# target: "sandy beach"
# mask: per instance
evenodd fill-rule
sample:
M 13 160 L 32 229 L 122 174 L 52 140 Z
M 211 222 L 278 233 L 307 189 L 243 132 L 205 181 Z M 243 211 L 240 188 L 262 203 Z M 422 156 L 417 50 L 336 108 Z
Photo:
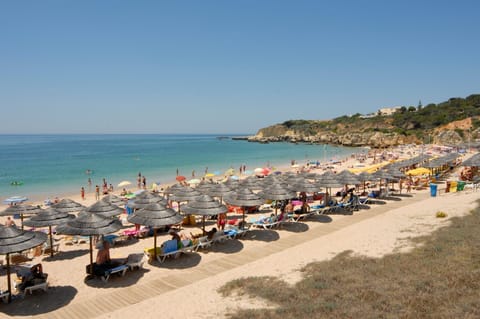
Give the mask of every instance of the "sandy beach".
M 107 283 L 97 280 L 85 281 L 85 266 L 89 263 L 88 244 L 68 245 L 58 236 L 61 252 L 52 258 L 46 256 L 36 257 L 28 263 L 42 263 L 48 275 L 50 288 L 47 293 L 39 291 L 22 299 L 15 300 L 10 304 L 3 304 L 0 316 L 28 316 L 43 318 L 124 318 L 140 314 L 149 317 L 175 318 L 181 316 L 201 318 L 223 318 L 227 313 L 243 307 L 265 306 L 261 300 L 250 300 L 238 297 L 223 298 L 216 290 L 230 280 L 243 277 L 269 275 L 278 276 L 290 283 L 294 283 L 302 276 L 298 270 L 309 262 L 327 260 L 348 249 L 357 254 L 376 257 L 395 252 L 409 250 L 412 246 L 410 238 L 425 235 L 440 227 L 448 224 L 449 218 L 466 214 L 475 207 L 479 194 L 470 190 L 457 193 L 444 193 L 444 186 L 439 186 L 439 196 L 431 197 L 428 189 L 414 191 L 393 201 L 386 201 L 381 205 L 371 205 L 369 209 L 362 209 L 351 214 L 337 214 L 318 216 L 306 221 L 286 224 L 278 230 L 253 230 L 243 239 L 236 239 L 217 244 L 208 250 L 183 255 L 179 258 L 161 263 L 145 263 L 143 269 L 127 272 L 124 277 L 113 276 Z M 145 248 L 153 246 L 153 237 L 133 239 L 111 248 L 111 256 L 121 258 L 131 253 L 142 253 Z M 82 202 L 79 195 L 68 197 L 89 206 L 94 201 L 94 196 L 89 196 Z M 441 219 L 434 216 L 440 210 L 446 212 L 449 217 Z M 184 227 L 184 232 L 199 232 L 199 227 Z M 157 236 L 159 243 L 169 238 L 168 233 Z M 341 164 L 338 169 L 354 165 L 352 160 Z M 3 270 L 0 285 L 5 287 L 6 277 Z M 209 221 L 207 227 L 213 227 L 215 221 Z M 270 214 L 266 211 L 259 214 Z

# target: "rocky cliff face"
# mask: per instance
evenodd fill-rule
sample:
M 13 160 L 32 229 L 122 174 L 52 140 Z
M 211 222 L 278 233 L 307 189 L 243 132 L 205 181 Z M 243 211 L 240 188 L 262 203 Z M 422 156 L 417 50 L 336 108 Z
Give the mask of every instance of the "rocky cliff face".
M 256 135 L 248 138 L 248 140 L 254 142 L 300 142 L 324 144 L 330 144 L 348 146 L 369 146 L 379 148 L 399 145 L 402 144 L 419 143 L 418 139 L 413 136 L 406 136 L 393 133 L 371 132 L 337 134 L 330 132 L 319 132 L 314 135 L 307 135 L 300 133 L 300 134 L 281 125 L 275 125 L 264 129 L 260 129 Z
M 304 132 L 298 132 L 283 125 L 279 124 L 260 129 L 256 135 L 248 138 L 249 141 L 265 143 L 270 142 L 291 142 L 295 143 L 299 142 L 351 146 L 368 146 L 376 148 L 383 148 L 405 144 L 421 144 L 423 141 L 413 135 L 407 136 L 388 131 L 388 133 L 375 131 L 361 132 L 348 132 L 334 133 L 330 131 L 319 131 L 312 134 L 307 134 Z M 428 138 L 422 139 L 426 142 L 444 145 L 457 145 L 466 142 L 469 137 L 472 141 L 480 137 L 480 132 L 477 130 L 471 132 L 467 130 L 470 126 L 463 121 L 458 123 L 450 123 L 448 126 L 439 128 L 430 134 Z

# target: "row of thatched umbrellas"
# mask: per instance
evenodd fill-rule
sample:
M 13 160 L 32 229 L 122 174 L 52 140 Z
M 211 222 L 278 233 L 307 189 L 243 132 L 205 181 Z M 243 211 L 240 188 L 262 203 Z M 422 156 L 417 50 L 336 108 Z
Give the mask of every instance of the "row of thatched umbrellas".
M 287 200 L 296 197 L 297 192 L 316 192 L 322 187 L 329 188 L 340 187 L 346 184 L 358 184 L 367 180 L 380 179 L 389 179 L 401 177 L 402 173 L 396 167 L 389 170 L 382 170 L 372 175 L 364 173 L 357 175 L 344 171 L 339 174 L 328 172 L 321 175 L 317 174 L 285 174 L 281 177 L 271 175 L 262 179 L 248 178 L 240 182 L 230 179 L 223 183 L 217 184 L 205 182 L 200 183 L 195 189 L 177 184 L 169 188 L 165 192 L 166 198 L 146 192 L 140 194 L 127 205 L 136 210 L 127 218 L 129 222 L 150 227 L 154 229 L 154 255 L 157 253 L 156 230 L 161 227 L 174 225 L 180 223 L 183 218 L 180 213 L 203 216 L 203 231 L 205 231 L 205 217 L 228 212 L 228 208 L 222 202 L 243 208 L 243 221 L 245 217 L 245 208 L 263 204 L 267 200 Z M 47 235 L 41 232 L 23 231 L 23 225 L 35 227 L 49 227 L 50 247 L 54 246 L 51 227 L 57 225 L 56 231 L 60 234 L 90 236 L 90 271 L 93 271 L 93 255 L 92 236 L 103 235 L 118 231 L 122 226 L 119 220 L 111 217 L 121 214 L 124 210 L 117 205 L 124 204 L 122 199 L 113 195 L 109 195 L 87 208 L 73 201 L 65 199 L 47 209 L 21 204 L 12 206 L 1 212 L 0 216 L 20 214 L 22 222 L 22 229 L 0 226 L 0 254 L 6 254 L 8 281 L 9 301 L 11 297 L 9 257 L 10 253 L 23 251 L 37 246 L 47 241 Z M 168 201 L 178 201 L 178 212 L 169 207 Z M 36 215 L 23 223 L 23 215 Z M 80 212 L 77 217 L 71 214 L 73 212 Z M 54 249 L 50 249 L 52 256 Z M 254 190 L 261 191 L 256 194 Z M 212 198 L 218 197 L 219 201 Z M 186 201 L 184 205 L 179 204 Z

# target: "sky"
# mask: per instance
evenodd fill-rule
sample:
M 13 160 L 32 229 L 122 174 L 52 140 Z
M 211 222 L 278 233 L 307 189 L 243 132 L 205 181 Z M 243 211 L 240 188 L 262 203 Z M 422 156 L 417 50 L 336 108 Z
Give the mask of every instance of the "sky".
M 426 0 L 379 1 L 238 0 L 132 1 L 112 0 L 92 1 L 36 0 L 14 1 L 0 0 L 0 134 L 127 133 L 174 133 L 255 134 L 260 128 L 294 119 L 324 120 L 355 113 L 369 114 L 383 107 L 439 103 L 449 99 L 479 93 L 480 47 L 478 18 L 480 0 Z

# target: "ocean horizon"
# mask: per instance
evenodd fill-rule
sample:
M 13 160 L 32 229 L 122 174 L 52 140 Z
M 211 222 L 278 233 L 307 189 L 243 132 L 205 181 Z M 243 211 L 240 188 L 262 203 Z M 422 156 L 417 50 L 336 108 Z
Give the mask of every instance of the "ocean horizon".
M 203 177 L 206 171 L 222 176 L 226 170 L 232 168 L 238 173 L 240 166 L 246 165 L 247 171 L 252 171 L 257 167 L 288 167 L 293 159 L 300 164 L 319 161 L 340 160 L 362 150 L 361 148 L 309 144 L 277 143 L 262 144 L 249 142 L 244 140 L 232 140 L 231 137 L 246 136 L 250 134 L 230 134 L 4 134 L 0 135 L 0 197 L 2 201 L 11 196 L 25 196 L 32 200 L 41 200 L 52 197 L 79 193 L 82 186 L 90 192 L 105 179 L 116 188 L 118 183 L 125 180 L 132 182 L 130 189 L 136 189 L 136 179 L 139 173 L 146 177 L 148 186 L 153 183 L 164 184 L 175 182 L 176 170 L 188 179 L 192 178 L 192 172 L 197 179 Z M 88 178 L 92 179 L 92 188 L 88 184 Z

